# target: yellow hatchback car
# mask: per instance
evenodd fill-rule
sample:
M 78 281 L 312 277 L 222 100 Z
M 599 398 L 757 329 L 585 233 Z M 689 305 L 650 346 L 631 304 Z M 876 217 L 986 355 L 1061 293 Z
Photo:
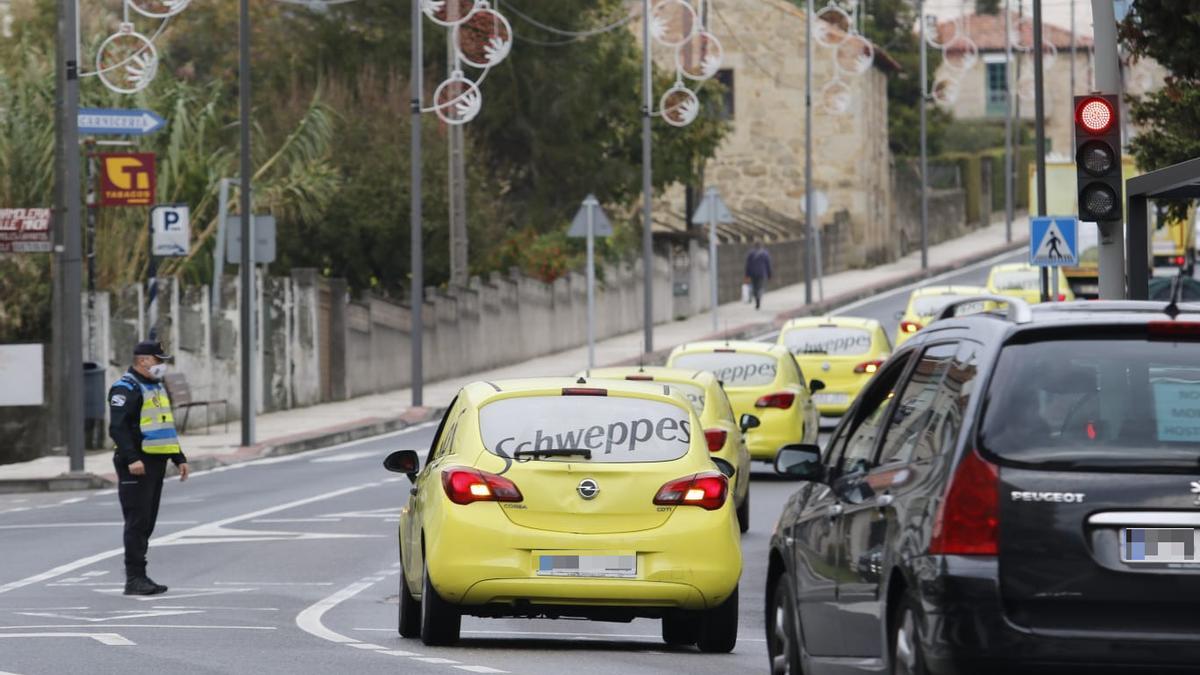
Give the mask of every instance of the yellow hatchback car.
M 676 389 L 691 403 L 700 420 L 708 448 L 714 461 L 730 480 L 733 498 L 741 532 L 748 531 L 750 523 L 749 479 L 751 458 L 744 438 L 744 427 L 754 423 L 749 419 L 738 421 L 727 396 L 716 376 L 709 372 L 673 368 L 628 366 L 591 369 L 577 374 L 582 377 L 636 381 L 648 381 L 667 384 Z
M 684 344 L 674 349 L 668 359 L 667 367 L 710 371 L 720 380 L 739 419 L 746 414 L 754 416 L 759 424 L 747 424 L 746 441 L 752 459 L 773 461 L 780 448 L 786 445 L 802 443 L 816 443 L 819 432 L 819 413 L 810 395 L 824 388 L 824 384 L 818 380 L 807 382 L 798 364 L 787 348 L 777 344 L 747 341 L 708 341 Z
M 1041 303 L 1041 268 L 1024 263 L 994 265 L 990 270 L 987 285 L 987 291 L 992 294 L 1001 295 L 1019 298 L 1030 304 Z M 1059 302 L 1072 301 L 1076 299 L 1062 268 L 1057 268 L 1051 273 L 1059 276 Z
M 974 286 L 940 285 L 915 289 L 911 294 L 905 311 L 897 316 L 900 321 L 896 338 L 896 347 L 898 347 L 914 334 L 926 326 L 948 305 L 958 300 L 975 296 L 989 294 L 986 288 Z M 980 302 L 978 308 L 965 305 L 959 309 L 959 314 L 966 314 L 988 310 L 987 302 Z
M 730 652 L 736 644 L 741 551 L 727 477 L 714 467 L 700 421 L 691 404 L 675 389 L 659 383 L 609 380 L 582 383 L 569 377 L 471 383 L 460 391 L 439 425 L 423 468 L 415 450 L 401 450 L 388 455 L 384 467 L 408 475 L 415 485 L 400 518 L 399 634 L 433 645 L 453 644 L 460 636 L 461 616 L 590 619 L 628 621 L 638 617 L 661 618 L 663 640 L 674 645 L 694 644 L 705 652 Z
M 803 372 L 818 373 L 826 388 L 811 396 L 822 415 L 835 416 L 843 415 L 859 392 L 888 357 L 892 348 L 886 332 L 880 322 L 873 319 L 836 316 L 796 318 L 783 325 L 777 342 L 793 353 Z

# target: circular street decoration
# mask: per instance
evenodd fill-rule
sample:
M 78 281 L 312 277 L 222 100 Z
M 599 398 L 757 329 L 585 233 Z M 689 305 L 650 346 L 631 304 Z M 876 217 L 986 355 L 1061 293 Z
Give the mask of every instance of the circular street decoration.
M 685 127 L 694 121 L 699 113 L 700 106 L 698 98 L 692 91 L 681 84 L 677 83 L 663 94 L 660 100 L 660 107 L 664 121 L 675 127 Z
M 972 67 L 978 60 L 978 48 L 975 42 L 966 36 L 959 35 L 948 41 L 942 48 L 944 62 L 949 66 L 958 70 L 964 71 Z
M 940 30 L 938 19 L 936 15 L 928 14 L 924 15 L 925 25 L 925 40 L 928 46 L 935 49 L 941 49 L 959 34 L 959 26 L 957 21 L 951 22 L 952 30 L 947 37 L 943 40 Z
M 835 62 L 839 71 L 851 75 L 862 75 L 870 69 L 874 60 L 874 47 L 870 41 L 860 35 L 855 34 L 849 36 L 838 45 L 835 52 Z
M 509 54 L 513 43 L 513 33 L 510 23 L 503 15 L 483 4 L 467 20 L 453 26 L 452 39 L 462 61 L 471 66 L 478 68 L 489 68 L 498 64 Z
M 183 11 L 189 4 L 191 0 L 126 0 L 131 8 L 137 12 L 147 17 L 163 19 L 173 16 Z
M 1031 74 L 1023 74 L 1017 84 L 1017 93 L 1019 98 L 1023 101 L 1032 101 L 1035 97 L 1035 83 Z
M 157 51 L 152 42 L 142 34 L 135 32 L 132 23 L 121 23 L 117 33 L 110 36 L 100 44 L 96 57 L 96 70 L 104 85 L 114 92 L 124 94 L 133 94 L 145 89 L 155 77 L 158 63 Z
M 1018 24 L 1011 26 L 1008 34 L 1008 38 L 1011 48 L 1018 51 L 1026 52 L 1032 50 L 1032 31 L 1030 31 L 1027 42 L 1023 22 L 1018 22 Z
M 699 81 L 709 79 L 717 74 L 723 62 L 723 47 L 715 35 L 706 31 L 700 31 L 676 50 L 676 63 L 678 71 L 685 77 Z
M 815 21 L 813 25 L 814 38 L 817 43 L 825 47 L 831 48 L 835 47 L 848 38 L 852 31 L 853 24 L 849 13 L 840 7 L 831 3 L 814 13 Z
M 479 4 L 478 0 L 421 0 L 422 9 L 426 16 L 436 24 L 446 27 L 451 27 L 466 21 L 475 10 Z
M 822 88 L 820 94 L 821 105 L 824 110 L 833 114 L 844 114 L 850 110 L 852 103 L 852 92 L 848 84 L 836 79 L 825 84 Z
M 1053 43 L 1044 41 L 1042 50 L 1043 64 L 1043 68 L 1050 67 L 1056 60 L 1059 52 Z
M 960 90 L 960 84 L 958 80 L 949 78 L 939 78 L 933 85 L 931 93 L 932 98 L 938 103 L 945 105 L 953 104 L 958 98 Z
M 482 104 L 481 92 L 474 82 L 464 77 L 461 71 L 456 70 L 451 74 L 450 78 L 442 82 L 436 89 L 433 96 L 435 107 L 435 112 L 442 121 L 449 125 L 460 125 L 471 121 L 479 114 Z
M 695 11 L 689 2 L 682 0 L 662 0 L 651 9 L 650 24 L 649 28 L 652 37 L 658 42 L 669 47 L 677 47 L 684 44 L 694 35 L 698 28 L 698 23 Z

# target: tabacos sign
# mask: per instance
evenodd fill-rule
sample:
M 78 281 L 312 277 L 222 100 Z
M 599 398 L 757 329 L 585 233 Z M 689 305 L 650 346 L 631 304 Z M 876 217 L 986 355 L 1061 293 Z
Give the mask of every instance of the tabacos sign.
M 100 165 L 100 173 L 99 206 L 148 206 L 154 203 L 156 183 L 155 155 L 151 153 L 106 153 L 97 155 Z

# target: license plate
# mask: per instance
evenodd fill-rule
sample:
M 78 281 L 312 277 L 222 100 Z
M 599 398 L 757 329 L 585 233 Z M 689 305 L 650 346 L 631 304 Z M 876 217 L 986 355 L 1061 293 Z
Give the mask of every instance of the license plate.
M 830 405 L 847 403 L 849 399 L 849 395 L 844 393 L 818 393 L 813 395 L 814 402 L 819 405 Z
M 615 578 L 636 578 L 636 555 L 555 555 L 540 555 L 537 572 L 539 576 Z
M 1098 284 L 1082 284 L 1078 286 L 1078 294 L 1083 295 L 1098 295 L 1099 291 L 1099 287 Z
M 1200 529 L 1192 528 L 1127 528 L 1123 530 L 1121 558 L 1123 562 L 1134 563 L 1193 563 L 1200 562 L 1197 552 L 1200 547 Z

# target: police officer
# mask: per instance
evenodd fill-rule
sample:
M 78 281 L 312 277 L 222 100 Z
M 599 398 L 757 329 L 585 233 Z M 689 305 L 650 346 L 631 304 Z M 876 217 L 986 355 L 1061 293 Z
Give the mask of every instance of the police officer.
M 168 587 L 155 583 L 146 573 L 148 541 L 156 524 L 167 460 L 171 460 L 178 468 L 181 482 L 189 476 L 187 461 L 181 449 L 168 397 L 162 382 L 169 358 L 157 341 L 142 341 L 134 349 L 133 365 L 109 390 L 110 420 L 109 432 L 116 448 L 114 463 L 118 480 L 118 493 L 124 519 L 124 538 L 126 582 L 125 595 L 153 595 L 166 592 Z

